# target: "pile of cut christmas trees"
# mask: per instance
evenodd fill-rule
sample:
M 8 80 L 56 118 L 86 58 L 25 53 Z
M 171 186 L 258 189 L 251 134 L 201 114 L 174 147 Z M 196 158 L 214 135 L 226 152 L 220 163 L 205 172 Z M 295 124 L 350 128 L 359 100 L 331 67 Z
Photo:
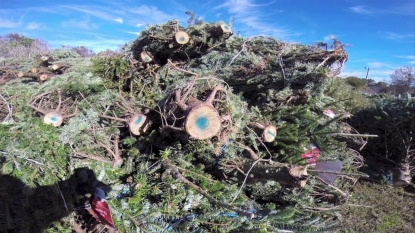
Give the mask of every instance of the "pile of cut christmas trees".
M 0 165 L 3 183 L 19 180 L 19 185 L 0 186 L 0 229 L 37 229 L 49 232 L 105 232 L 185 232 L 301 232 L 334 231 L 341 229 L 341 217 L 337 209 L 348 201 L 351 189 L 361 174 L 357 170 L 362 164 L 361 156 L 347 145 L 366 136 L 353 133 L 344 121 L 349 115 L 339 101 L 323 94 L 325 87 L 331 78 L 339 74 L 348 57 L 343 44 L 335 39 L 331 47 L 286 43 L 270 37 L 243 38 L 233 34 L 230 23 L 195 23 L 190 19 L 186 28 L 174 20 L 161 24 L 147 27 L 136 40 L 125 46 L 123 53 L 101 54 L 92 59 L 91 66 L 80 65 L 81 59 L 75 54 L 58 50 L 33 60 L 31 66 L 7 71 L 7 75 L 21 72 L 23 79 L 13 78 L 1 86 Z M 109 206 L 114 225 L 96 200 L 105 191 L 106 202 Z M 55 74 L 55 70 L 62 70 L 51 78 L 43 80 L 41 75 Z M 37 78 L 37 82 L 23 77 Z

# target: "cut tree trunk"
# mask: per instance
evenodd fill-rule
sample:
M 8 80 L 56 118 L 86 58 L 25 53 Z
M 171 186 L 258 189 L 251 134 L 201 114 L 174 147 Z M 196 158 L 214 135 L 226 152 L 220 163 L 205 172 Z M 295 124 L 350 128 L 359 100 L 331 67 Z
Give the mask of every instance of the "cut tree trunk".
M 23 77 L 38 79 L 40 81 L 46 81 L 49 77 L 50 79 L 49 75 L 45 74 L 31 73 L 20 71 L 17 76 L 20 78 L 25 78 Z
M 221 128 L 221 120 L 216 109 L 208 104 L 206 104 L 191 109 L 186 119 L 185 125 L 185 129 L 188 134 L 193 137 L 197 139 L 202 140 L 210 138 L 218 134 Z
M 299 166 L 275 165 L 263 164 L 259 163 L 251 169 L 252 165 L 250 164 L 245 165 L 243 169 L 246 173 L 250 169 L 247 181 L 248 183 L 252 182 L 256 182 L 259 180 L 268 180 L 278 182 L 278 183 L 298 187 L 303 187 L 305 186 L 308 175 L 305 167 Z M 246 178 L 242 173 L 238 176 L 242 180 Z
M 175 40 L 178 44 L 183 45 L 188 43 L 190 38 L 188 34 L 186 32 L 182 31 L 179 31 L 175 33 Z
M 145 63 L 148 63 L 152 61 L 153 60 L 152 55 L 150 52 L 146 51 L 142 51 L 140 54 L 140 56 L 141 60 Z
M 400 163 L 396 165 L 393 176 L 393 185 L 396 187 L 409 185 L 411 182 L 410 168 L 409 163 L 407 163 L 403 162 L 405 163 Z

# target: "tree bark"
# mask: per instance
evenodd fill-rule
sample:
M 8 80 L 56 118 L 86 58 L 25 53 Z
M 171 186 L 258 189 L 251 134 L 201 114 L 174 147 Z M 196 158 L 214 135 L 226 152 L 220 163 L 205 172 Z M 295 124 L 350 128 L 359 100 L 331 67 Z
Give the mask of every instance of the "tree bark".
M 250 171 L 248 175 L 247 183 L 253 182 L 257 182 L 259 180 L 268 180 L 275 181 L 281 184 L 285 184 L 290 186 L 303 187 L 305 184 L 305 180 L 307 176 L 296 177 L 290 174 L 290 170 L 295 167 L 292 167 L 284 165 L 275 165 L 263 164 L 259 163 L 253 167 Z M 247 174 L 252 165 L 248 164 L 243 167 L 243 171 Z M 243 180 L 246 177 L 240 173 L 239 178 Z

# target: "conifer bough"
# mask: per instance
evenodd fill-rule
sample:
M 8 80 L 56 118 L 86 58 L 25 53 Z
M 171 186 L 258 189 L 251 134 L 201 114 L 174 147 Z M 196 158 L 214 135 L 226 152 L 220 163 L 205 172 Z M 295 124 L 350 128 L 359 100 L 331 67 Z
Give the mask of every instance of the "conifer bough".
M 75 116 L 78 112 L 78 107 L 76 107 L 74 113 L 66 115 L 62 114 L 63 110 L 61 108 L 62 102 L 61 89 L 58 89 L 58 94 L 59 100 L 58 105 L 55 109 L 51 110 L 45 110 L 35 106 L 32 104 L 26 104 L 30 107 L 36 111 L 44 115 L 42 121 L 43 119 L 43 123 L 53 125 L 54 127 L 58 127 L 62 124 L 64 119 L 69 118 Z

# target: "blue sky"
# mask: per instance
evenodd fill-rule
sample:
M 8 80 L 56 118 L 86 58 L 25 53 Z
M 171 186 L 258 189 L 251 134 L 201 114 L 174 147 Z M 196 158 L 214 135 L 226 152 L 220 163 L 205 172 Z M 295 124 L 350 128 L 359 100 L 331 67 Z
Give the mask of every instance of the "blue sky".
M 29 37 L 46 40 L 52 47 L 57 48 L 62 45 L 75 46 L 83 45 L 96 51 L 114 49 L 136 38 L 138 33 L 147 25 L 161 23 L 171 19 L 177 19 L 186 27 L 188 17 L 184 12 L 188 10 L 195 12 L 197 16 L 207 21 L 215 22 L 219 20 L 227 22 L 234 15 L 233 29 L 245 37 L 260 35 L 268 35 L 284 41 L 308 44 L 318 41 L 330 41 L 330 35 L 334 35 L 339 40 L 352 46 L 348 48 L 349 60 L 340 76 L 354 75 L 363 78 L 366 74 L 365 66 L 370 68 L 369 77 L 378 81 L 389 81 L 389 76 L 395 69 L 405 66 L 415 66 L 415 0 L 277 0 L 273 1 L 255 0 L 208 0 L 200 1 L 156 0 L 152 1 L 130 0 L 105 0 L 101 1 L 71 0 L 50 1 L 42 0 L 0 0 L 0 35 L 11 33 L 19 33 Z

